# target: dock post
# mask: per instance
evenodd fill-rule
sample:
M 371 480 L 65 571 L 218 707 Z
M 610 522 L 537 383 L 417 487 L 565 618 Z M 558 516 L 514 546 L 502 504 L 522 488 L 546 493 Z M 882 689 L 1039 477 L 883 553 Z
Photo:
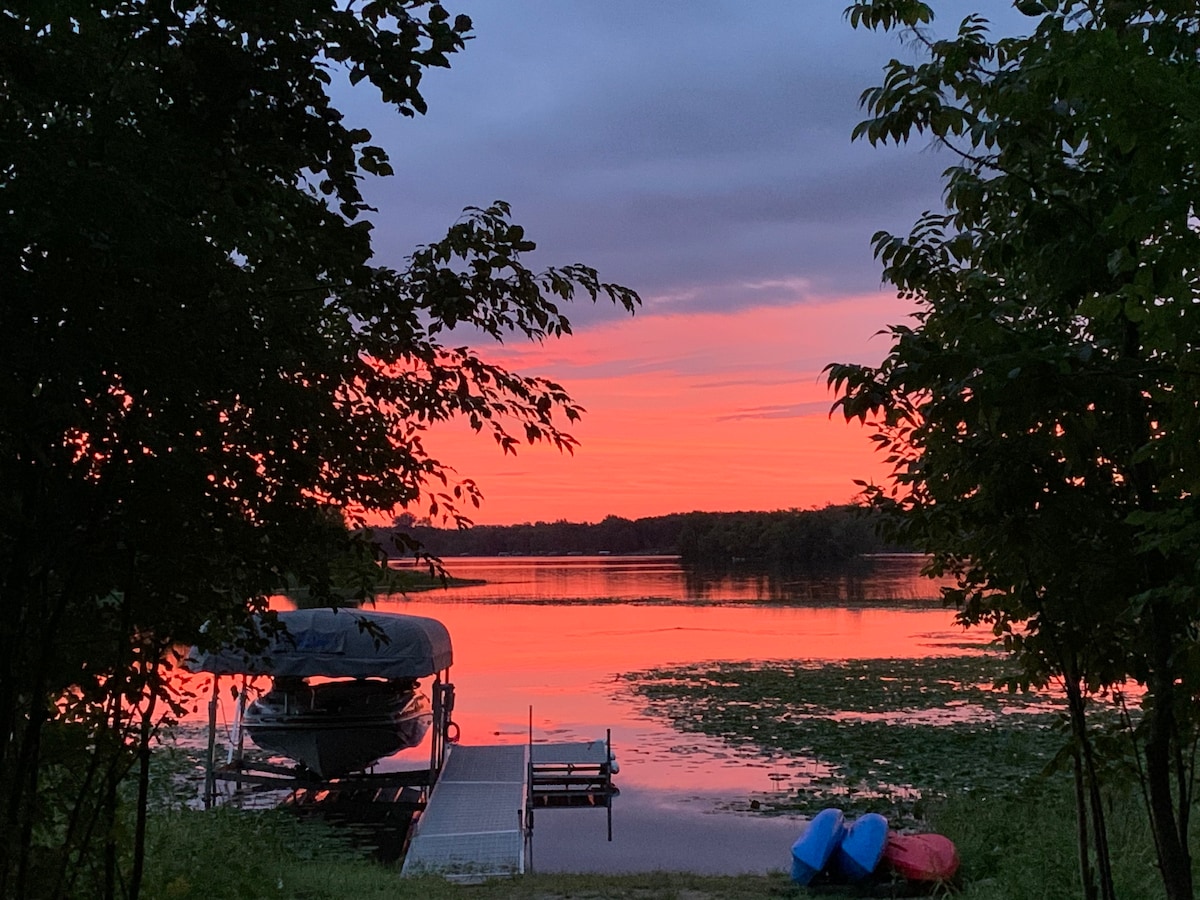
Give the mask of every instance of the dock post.
M 455 689 L 453 684 L 442 678 L 443 673 L 448 679 L 448 670 L 437 676 L 432 687 L 433 701 L 433 720 L 430 753 L 430 783 L 435 782 L 444 764 L 447 743 L 458 740 L 457 727 L 452 720 L 452 716 L 455 702 Z M 455 730 L 454 739 L 450 737 L 451 728 Z
M 612 787 L 612 767 L 611 728 L 607 728 L 606 733 L 606 740 L 605 745 L 606 759 L 604 764 L 605 780 L 604 784 L 607 812 L 607 841 L 611 843 L 613 839 L 612 824 L 612 808 L 613 804 Z
M 239 776 L 235 782 L 235 790 L 240 794 L 243 783 L 240 777 L 242 769 L 244 753 L 244 718 L 246 706 L 246 694 L 249 676 L 243 673 L 239 692 L 234 724 L 234 740 L 231 747 L 228 761 L 234 765 Z
M 528 708 L 528 745 L 526 777 L 526 794 L 525 798 L 526 810 L 522 824 L 523 829 L 526 864 L 532 872 L 533 835 L 534 821 L 533 791 L 534 779 L 533 746 L 533 707 L 531 703 Z
M 430 743 L 430 785 L 436 780 L 441 743 L 443 735 L 443 721 L 440 673 L 435 676 L 431 688 L 433 711 L 433 718 L 432 733 Z
M 205 787 L 203 803 L 205 809 L 210 809 L 215 802 L 216 795 L 215 756 L 216 724 L 218 699 L 219 675 L 213 674 L 209 707 L 207 746 L 205 776 Z

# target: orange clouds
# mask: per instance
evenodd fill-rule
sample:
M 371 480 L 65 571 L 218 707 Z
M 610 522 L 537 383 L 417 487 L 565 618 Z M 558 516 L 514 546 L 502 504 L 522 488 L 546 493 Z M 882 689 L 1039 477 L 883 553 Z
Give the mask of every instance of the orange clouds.
M 426 439 L 430 450 L 479 484 L 487 499 L 473 517 L 477 523 L 507 524 L 541 520 L 597 521 L 609 513 L 631 518 L 695 510 L 715 511 L 807 507 L 847 501 L 856 493 L 853 478 L 883 479 L 885 470 L 860 427 L 828 416 L 832 400 L 820 371 L 829 362 L 877 362 L 887 350 L 886 338 L 871 336 L 904 312 L 893 296 L 881 294 L 824 303 L 681 315 L 644 315 L 587 329 L 558 342 L 481 349 L 481 354 L 525 374 L 543 375 L 559 382 L 589 411 L 571 431 L 582 443 L 572 458 L 541 445 L 523 446 L 517 457 L 503 455 L 491 441 L 460 424 L 436 427 Z

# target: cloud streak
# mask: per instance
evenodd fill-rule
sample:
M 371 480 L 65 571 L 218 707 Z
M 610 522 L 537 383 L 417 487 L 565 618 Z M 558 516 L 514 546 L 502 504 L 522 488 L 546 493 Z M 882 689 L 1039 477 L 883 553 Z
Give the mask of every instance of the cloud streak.
M 735 412 L 718 416 L 715 420 L 723 422 L 733 422 L 754 419 L 770 420 L 775 419 L 800 418 L 815 415 L 828 415 L 831 407 L 831 402 L 819 402 L 813 402 L 764 406 L 740 409 Z
M 452 5 L 473 15 L 478 34 L 448 72 L 430 72 L 423 83 L 431 112 L 416 121 L 374 117 L 367 123 L 391 154 L 399 176 L 366 185 L 378 208 L 378 241 L 389 260 L 438 235 L 465 207 L 507 198 L 548 262 L 584 261 L 655 300 L 647 312 L 740 308 L 757 304 L 823 300 L 877 288 L 880 271 L 871 256 L 870 236 L 878 227 L 905 230 L 921 211 L 938 203 L 940 173 L 951 161 L 920 146 L 881 150 L 850 142 L 861 90 L 878 82 L 888 57 L 914 55 L 892 36 L 852 31 L 841 16 L 842 4 L 797 4 L 791 0 L 655 0 L 604 0 L 567 4 L 554 0 L 463 0 Z M 806 284 L 803 294 L 762 298 L 736 288 L 763 280 Z M 581 324 L 614 318 L 613 312 L 583 308 Z

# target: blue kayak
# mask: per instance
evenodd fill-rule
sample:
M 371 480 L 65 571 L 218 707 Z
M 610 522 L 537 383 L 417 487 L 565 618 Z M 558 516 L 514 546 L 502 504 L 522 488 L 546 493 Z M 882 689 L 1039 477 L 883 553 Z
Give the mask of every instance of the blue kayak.
M 888 823 L 884 816 L 868 812 L 850 824 L 834 853 L 833 865 L 836 872 L 852 882 L 862 881 L 870 876 L 876 869 L 883 855 L 888 835 Z
M 816 875 L 824 869 L 841 841 L 845 830 L 843 812 L 835 808 L 827 808 L 818 813 L 809 823 L 807 827 L 792 846 L 792 857 L 791 880 L 800 885 L 808 885 Z

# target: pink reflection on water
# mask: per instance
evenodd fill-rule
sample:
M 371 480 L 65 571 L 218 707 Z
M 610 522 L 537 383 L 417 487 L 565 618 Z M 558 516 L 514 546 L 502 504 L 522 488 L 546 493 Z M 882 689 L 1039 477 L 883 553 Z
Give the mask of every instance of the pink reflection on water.
M 862 571 L 800 575 L 776 574 L 750 570 L 710 573 L 687 570 L 674 556 L 550 557 L 473 557 L 444 559 L 446 571 L 454 578 L 485 581 L 481 584 L 456 586 L 421 593 L 424 599 L 477 602 L 526 602 L 541 603 L 621 601 L 683 603 L 844 603 L 857 604 L 869 601 L 939 600 L 939 587 L 950 583 L 945 580 L 935 581 L 920 575 L 920 557 L 898 555 L 875 558 Z
M 787 865 L 787 849 L 800 826 L 790 818 L 752 819 L 727 813 L 801 791 L 810 778 L 829 775 L 829 768 L 816 760 L 783 756 L 676 730 L 666 719 L 646 715 L 623 675 L 640 670 L 705 662 L 798 661 L 941 656 L 970 652 L 963 644 L 985 642 L 987 635 L 965 634 L 936 600 L 938 587 L 917 574 L 919 560 L 887 560 L 872 575 L 790 579 L 747 573 L 710 577 L 688 576 L 673 558 L 569 557 L 553 559 L 448 559 L 453 576 L 486 579 L 488 584 L 379 598 L 378 610 L 434 617 L 447 625 L 455 648 L 451 678 L 457 689 L 456 721 L 466 744 L 520 743 L 532 736 L 537 742 L 601 738 L 609 728 L 620 767 L 614 844 L 586 836 L 604 826 L 604 817 L 573 811 L 539 811 L 534 852 L 541 870 L 632 871 L 660 868 L 719 872 L 762 871 Z M 426 746 L 383 761 L 380 769 L 414 768 L 428 763 Z M 272 609 L 291 608 L 291 600 L 272 597 Z M 233 704 L 226 702 L 221 721 L 229 722 Z
M 937 586 L 918 575 L 920 561 L 910 558 L 884 560 L 868 575 L 781 579 L 755 572 L 707 577 L 688 575 L 671 556 L 450 559 L 448 568 L 455 577 L 485 579 L 487 584 L 380 597 L 375 609 L 434 617 L 447 625 L 455 650 L 451 677 L 457 687 L 456 719 L 465 743 L 514 743 L 528 740 L 532 710 L 533 738 L 542 741 L 594 739 L 610 730 L 622 764 L 621 786 L 716 796 L 777 790 L 812 761 L 778 760 L 701 735 L 680 733 L 662 718 L 647 716 L 622 675 L 647 669 L 719 661 L 841 660 L 851 658 L 907 658 L 964 653 L 964 633 L 936 600 Z M 381 763 L 384 768 L 421 766 L 426 750 L 418 747 Z M 291 600 L 280 595 L 270 600 L 273 609 L 291 608 Z M 232 705 L 223 703 L 222 722 L 232 718 Z
M 747 764 L 747 756 L 714 739 L 678 732 L 665 721 L 643 715 L 620 676 L 633 671 L 707 661 L 835 660 L 865 657 L 915 657 L 961 653 L 963 636 L 944 609 L 683 607 L 618 604 L 591 606 L 534 606 L 519 604 L 481 604 L 389 599 L 378 602 L 380 610 L 431 616 L 446 624 L 454 641 L 455 663 L 451 673 L 458 690 L 457 719 L 466 743 L 518 742 L 527 740 L 531 705 L 535 740 L 571 740 L 601 737 L 609 727 L 622 762 L 621 785 L 639 784 L 658 789 L 748 792 L 772 788 L 767 771 Z

